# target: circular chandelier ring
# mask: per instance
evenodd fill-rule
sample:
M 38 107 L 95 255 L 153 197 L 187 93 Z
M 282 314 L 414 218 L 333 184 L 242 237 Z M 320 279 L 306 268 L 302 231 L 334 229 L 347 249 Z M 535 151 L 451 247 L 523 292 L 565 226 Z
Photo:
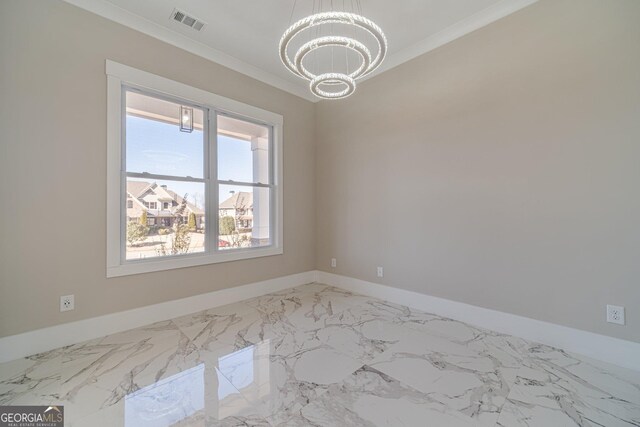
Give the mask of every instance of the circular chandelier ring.
M 306 29 L 319 25 L 330 24 L 341 24 L 352 25 L 363 29 L 370 33 L 377 41 L 378 51 L 376 56 L 362 73 L 360 77 L 369 74 L 377 68 L 386 56 L 387 42 L 383 32 L 375 23 L 364 17 L 356 14 L 344 12 L 323 12 L 309 16 L 298 21 L 288 28 L 281 38 L 279 47 L 280 57 L 285 67 L 298 76 L 308 78 L 299 72 L 294 63 L 288 56 L 288 48 L 291 41 L 300 33 Z
M 362 43 L 354 39 L 340 36 L 325 36 L 310 41 L 304 44 L 296 53 L 294 60 L 294 67 L 298 74 L 312 81 L 317 76 L 309 71 L 303 64 L 305 56 L 317 49 L 324 47 L 336 46 L 345 48 L 357 52 L 361 58 L 361 66 L 348 76 L 354 79 L 361 77 L 371 64 L 371 54 L 367 47 Z M 325 84 L 331 84 L 326 81 Z
M 338 99 L 347 97 L 355 91 L 356 83 L 354 79 L 347 75 L 342 73 L 327 73 L 323 74 L 320 74 L 310 81 L 310 89 L 312 93 L 321 98 L 328 99 Z M 324 84 L 330 84 L 332 85 L 341 84 L 345 86 L 344 90 L 337 92 L 332 92 L 324 91 L 319 87 Z

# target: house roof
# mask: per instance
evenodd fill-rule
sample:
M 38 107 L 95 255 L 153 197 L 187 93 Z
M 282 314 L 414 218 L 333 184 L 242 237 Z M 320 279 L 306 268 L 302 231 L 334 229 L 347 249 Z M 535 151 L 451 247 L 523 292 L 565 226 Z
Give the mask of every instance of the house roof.
M 230 197 L 219 204 L 219 209 L 231 209 L 242 208 L 249 209 L 253 207 L 253 192 L 236 192 Z
M 151 183 L 143 181 L 133 181 L 127 180 L 127 192 L 132 195 L 138 203 L 140 203 L 138 199 L 142 197 L 148 190 L 152 190 L 157 194 L 159 202 L 170 199 L 175 201 L 179 204 L 183 202 L 183 197 L 171 190 L 167 188 L 160 186 L 155 182 Z M 187 207 L 188 211 L 198 214 L 204 214 L 204 210 L 187 201 Z
M 153 190 L 156 196 L 159 201 L 164 201 L 177 200 L 175 197 L 176 193 L 174 193 L 167 189 L 166 186 L 160 186 L 154 185 Z
M 150 183 L 142 181 L 133 181 L 127 180 L 127 192 L 129 192 L 132 196 L 137 198 L 140 197 L 144 190 L 148 188 L 150 185 Z
M 164 189 L 178 204 L 182 203 L 183 199 L 183 197 L 178 195 L 178 194 L 173 191 L 168 189 Z M 204 214 L 204 211 L 193 204 L 187 201 L 187 207 L 188 209 L 196 214 Z

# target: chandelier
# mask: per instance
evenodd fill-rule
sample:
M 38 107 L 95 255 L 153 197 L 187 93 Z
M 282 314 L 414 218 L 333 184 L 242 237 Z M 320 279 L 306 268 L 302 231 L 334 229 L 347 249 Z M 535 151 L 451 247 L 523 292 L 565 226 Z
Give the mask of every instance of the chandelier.
M 315 0 L 314 1 L 312 14 L 296 22 L 285 31 L 279 43 L 279 53 L 284 66 L 297 76 L 309 81 L 310 90 L 316 96 L 323 99 L 339 99 L 347 97 L 355 91 L 357 80 L 373 72 L 383 62 L 387 49 L 387 42 L 384 33 L 375 23 L 361 15 L 359 0 L 352 4 L 352 11 L 335 11 L 331 0 L 331 11 L 323 11 L 321 0 L 317 12 Z M 291 16 L 295 13 L 295 2 Z

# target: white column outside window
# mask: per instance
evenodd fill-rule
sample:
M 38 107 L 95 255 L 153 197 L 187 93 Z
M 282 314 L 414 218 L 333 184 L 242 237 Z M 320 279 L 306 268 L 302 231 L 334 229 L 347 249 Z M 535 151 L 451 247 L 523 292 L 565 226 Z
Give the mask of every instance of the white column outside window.
M 253 194 L 253 216 L 252 239 L 252 245 L 260 245 L 269 244 L 269 230 L 270 226 L 269 209 L 269 196 L 268 192 L 261 188 L 254 187 Z M 265 184 L 269 183 L 269 142 L 268 138 L 260 137 L 253 137 L 251 143 L 251 147 L 253 155 L 253 181 L 259 183 Z

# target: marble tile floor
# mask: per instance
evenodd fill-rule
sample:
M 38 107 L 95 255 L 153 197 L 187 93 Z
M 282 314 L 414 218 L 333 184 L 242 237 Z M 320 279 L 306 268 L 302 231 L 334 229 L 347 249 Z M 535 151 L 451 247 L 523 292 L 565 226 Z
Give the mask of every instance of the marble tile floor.
M 640 426 L 640 373 L 613 366 L 520 339 L 321 284 L 314 283 L 85 342 L 0 365 L 0 405 L 47 404 L 64 405 L 66 426 L 394 426 Z

